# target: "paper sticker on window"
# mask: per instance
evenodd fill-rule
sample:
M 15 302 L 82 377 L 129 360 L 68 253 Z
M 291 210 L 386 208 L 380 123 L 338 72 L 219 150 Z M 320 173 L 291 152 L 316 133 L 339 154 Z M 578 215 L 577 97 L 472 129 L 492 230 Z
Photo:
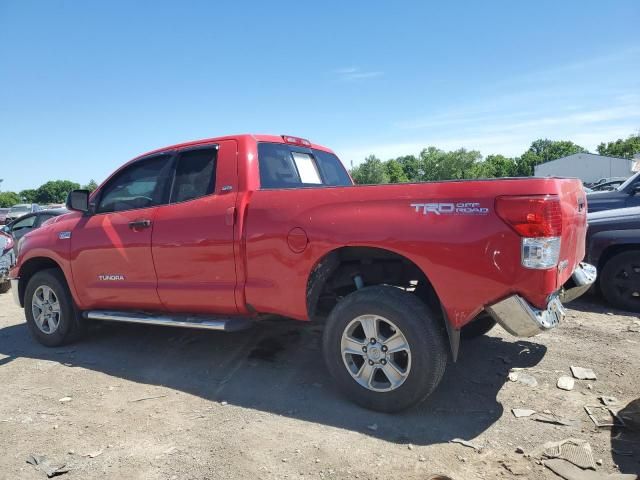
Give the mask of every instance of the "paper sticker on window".
M 315 163 L 312 157 L 308 154 L 292 152 L 292 155 L 299 173 L 302 184 L 321 184 L 322 181 Z

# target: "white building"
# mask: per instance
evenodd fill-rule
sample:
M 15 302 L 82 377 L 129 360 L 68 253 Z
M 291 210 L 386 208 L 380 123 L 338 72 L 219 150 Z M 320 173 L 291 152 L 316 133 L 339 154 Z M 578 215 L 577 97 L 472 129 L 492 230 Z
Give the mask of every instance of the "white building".
M 534 175 L 540 177 L 552 176 L 573 177 L 579 178 L 585 183 L 591 183 L 606 177 L 629 177 L 634 173 L 633 170 L 634 161 L 622 158 L 605 156 L 588 153 L 577 153 L 572 155 L 564 157 L 538 165 L 534 167 Z

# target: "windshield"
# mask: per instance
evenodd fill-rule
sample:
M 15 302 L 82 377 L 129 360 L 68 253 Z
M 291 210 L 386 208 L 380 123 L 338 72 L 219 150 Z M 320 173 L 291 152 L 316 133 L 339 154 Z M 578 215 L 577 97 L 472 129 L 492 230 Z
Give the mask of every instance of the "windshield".
M 9 213 L 29 213 L 30 211 L 30 205 L 16 205 L 12 207 L 11 207 L 9 211 Z
M 622 191 L 626 189 L 626 187 L 633 183 L 640 173 L 639 171 L 638 173 L 637 173 L 630 177 L 623 183 L 618 187 L 617 188 L 618 191 Z

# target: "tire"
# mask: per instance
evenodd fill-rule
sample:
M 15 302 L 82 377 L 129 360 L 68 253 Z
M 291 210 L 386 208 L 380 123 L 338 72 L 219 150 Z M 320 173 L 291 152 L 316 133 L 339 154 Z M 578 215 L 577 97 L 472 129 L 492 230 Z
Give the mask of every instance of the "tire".
M 610 304 L 617 308 L 629 311 L 640 312 L 640 251 L 627 251 L 618 254 L 610 258 L 603 267 L 600 277 L 600 288 L 603 295 Z
M 473 321 L 461 328 L 461 338 L 466 339 L 473 339 L 481 336 L 485 334 L 491 330 L 496 324 L 496 321 L 487 313 L 486 312 L 479 314 Z
M 34 274 L 27 284 L 24 300 L 24 308 L 27 324 L 33 336 L 42 344 L 49 347 L 60 346 L 71 342 L 79 338 L 83 332 L 83 324 L 80 314 L 74 304 L 63 273 L 56 269 L 47 269 Z M 36 316 L 41 319 L 40 313 L 51 315 L 51 323 L 36 320 Z M 38 301 L 43 307 L 36 306 Z M 33 299 L 37 292 L 37 300 Z M 45 302 L 49 302 L 48 307 Z
M 354 402 L 368 409 L 389 413 L 401 411 L 422 402 L 434 391 L 443 376 L 448 360 L 448 353 L 444 327 L 427 306 L 414 295 L 394 287 L 386 286 L 370 286 L 347 295 L 333 310 L 327 320 L 323 337 L 323 348 L 326 365 L 341 391 Z M 365 323 L 371 336 L 372 325 L 376 325 L 376 337 L 379 341 L 372 343 L 365 333 Z M 388 350 L 397 349 L 406 344 L 404 349 L 389 354 Z M 353 354 L 345 350 L 345 345 L 349 345 Z M 384 372 L 392 372 L 390 377 Z
M 6 281 L 1 283 L 0 284 L 0 295 L 9 291 L 11 287 L 11 285 L 10 281 Z

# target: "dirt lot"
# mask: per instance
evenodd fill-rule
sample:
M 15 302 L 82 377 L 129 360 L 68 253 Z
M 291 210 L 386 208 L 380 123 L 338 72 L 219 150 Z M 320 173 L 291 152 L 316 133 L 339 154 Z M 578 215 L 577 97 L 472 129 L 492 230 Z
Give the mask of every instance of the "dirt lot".
M 335 390 L 323 364 L 320 349 L 321 327 L 285 321 L 264 323 L 239 334 L 188 331 L 168 328 L 102 324 L 95 326 L 81 343 L 50 350 L 34 342 L 28 333 L 22 314 L 7 293 L 0 298 L 0 479 L 41 479 L 47 476 L 25 461 L 30 454 L 46 456 L 54 465 L 65 464 L 70 470 L 59 479 L 115 478 L 140 479 L 299 478 L 423 479 L 436 472 L 448 474 L 457 480 L 483 478 L 560 478 L 532 458 L 516 453 L 517 446 L 529 452 L 546 441 L 573 437 L 590 441 L 600 472 L 640 472 L 640 440 L 636 434 L 595 428 L 582 406 L 598 404 L 600 395 L 614 395 L 624 404 L 640 396 L 640 335 L 636 317 L 610 313 L 591 298 L 576 304 L 561 328 L 526 341 L 514 339 L 497 327 L 486 337 L 463 343 L 459 363 L 450 365 L 436 394 L 425 405 L 397 416 L 368 412 L 348 402 Z M 570 364 L 594 369 L 597 381 L 576 380 L 573 391 L 558 390 L 555 382 L 561 374 L 570 374 Z M 511 408 L 528 408 L 576 421 L 571 427 L 535 421 L 536 416 L 515 419 Z M 510 368 L 523 368 L 537 379 L 537 387 L 508 380 Z M 459 437 L 483 448 L 479 451 L 449 441 Z

